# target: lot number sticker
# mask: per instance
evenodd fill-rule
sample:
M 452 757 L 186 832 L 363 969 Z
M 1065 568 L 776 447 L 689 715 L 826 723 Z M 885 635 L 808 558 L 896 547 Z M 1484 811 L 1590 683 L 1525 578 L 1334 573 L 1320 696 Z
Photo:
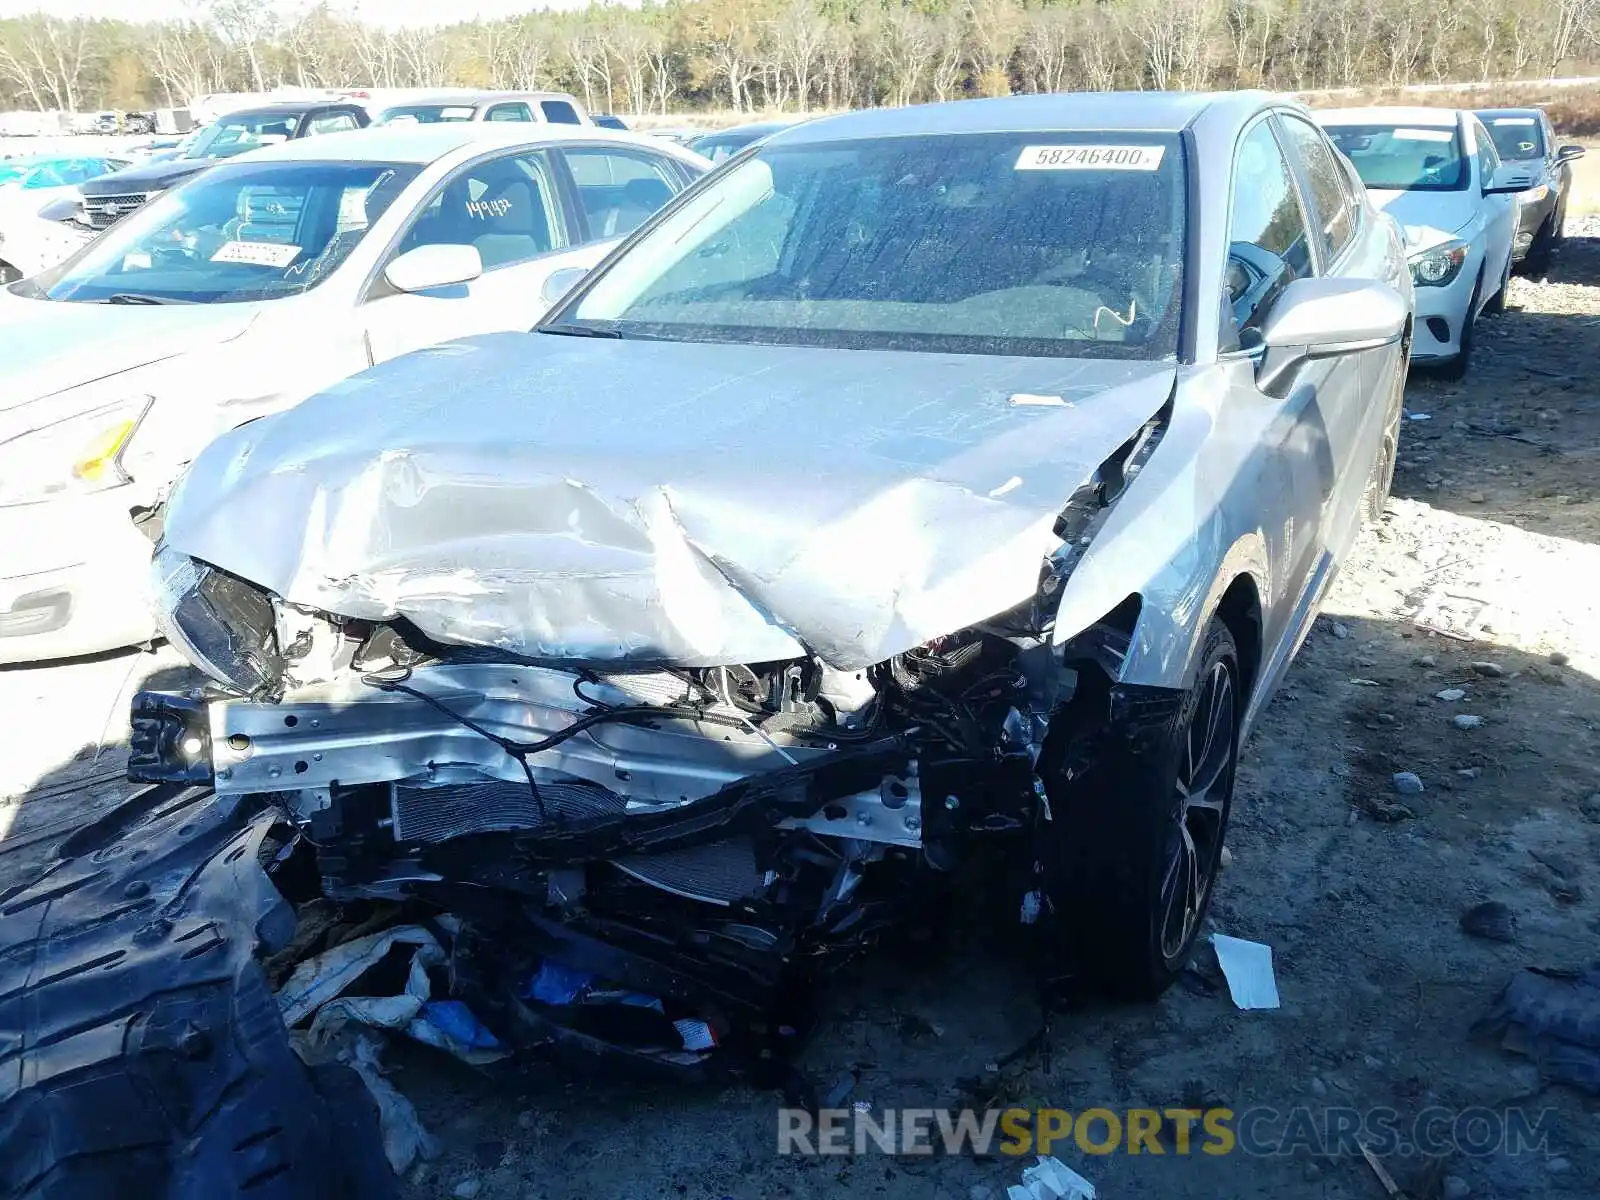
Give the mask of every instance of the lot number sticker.
M 1015 164 L 1015 170 L 1112 170 L 1153 171 L 1158 170 L 1166 148 L 1159 146 L 1069 145 L 1027 146 L 1021 152 Z
M 213 254 L 211 261 L 219 263 L 233 263 L 278 268 L 286 268 L 300 255 L 302 247 L 292 245 L 238 241 L 233 241 L 224 245 Z

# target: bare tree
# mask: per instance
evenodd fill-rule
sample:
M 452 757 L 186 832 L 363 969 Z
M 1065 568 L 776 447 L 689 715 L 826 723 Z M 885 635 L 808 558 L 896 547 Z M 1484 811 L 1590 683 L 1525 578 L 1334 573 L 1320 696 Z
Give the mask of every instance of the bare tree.
M 760 48 L 759 33 L 749 12 L 737 6 L 711 12 L 702 27 L 703 44 L 715 78 L 720 79 L 726 88 L 731 108 L 740 113 L 750 107 L 749 86 L 758 73 Z
M 893 105 L 908 105 L 915 99 L 939 51 L 939 31 L 931 18 L 910 8 L 897 7 L 889 10 L 877 31 L 877 48 L 888 74 L 889 89 L 887 97 Z
M 1032 91 L 1050 93 L 1068 90 L 1076 61 L 1075 44 L 1079 30 L 1070 10 L 1057 6 L 1029 11 L 1021 48 L 1022 71 L 1024 80 Z
M 791 81 L 799 107 L 805 110 L 813 99 L 829 33 L 829 24 L 811 0 L 796 0 L 771 27 L 772 37 L 778 48 L 781 63 Z
M 1006 95 L 1011 92 L 1009 67 L 1023 34 L 1024 17 L 1018 0 L 969 0 L 966 11 L 967 29 L 966 36 L 980 94 L 992 96 Z
M 945 101 L 951 99 L 967 74 L 966 20 L 963 11 L 951 9 L 940 15 L 936 23 L 937 51 L 933 61 L 932 84 L 934 93 L 938 100 Z
M 93 23 L 84 19 L 62 20 L 39 14 L 19 18 L 14 24 L 14 36 L 9 45 L 0 42 L 0 73 L 9 78 L 26 94 L 38 109 L 57 109 L 70 112 L 78 110 L 80 90 L 89 66 L 98 58 Z
M 276 11 L 273 7 L 258 0 L 209 0 L 209 15 L 211 21 L 231 47 L 241 56 L 248 66 L 253 87 L 257 91 L 266 90 L 260 51 L 262 43 L 272 36 L 277 24 Z

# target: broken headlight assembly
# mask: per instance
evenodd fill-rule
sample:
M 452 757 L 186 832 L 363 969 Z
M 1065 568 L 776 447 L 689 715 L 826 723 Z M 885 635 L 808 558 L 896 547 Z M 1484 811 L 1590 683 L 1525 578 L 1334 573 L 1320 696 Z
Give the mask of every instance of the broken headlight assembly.
M 252 585 L 162 545 L 157 547 L 152 566 L 157 624 L 163 634 L 189 662 L 217 682 L 242 695 L 255 695 L 271 689 L 283 673 L 283 662 L 277 647 L 273 607 L 268 596 Z

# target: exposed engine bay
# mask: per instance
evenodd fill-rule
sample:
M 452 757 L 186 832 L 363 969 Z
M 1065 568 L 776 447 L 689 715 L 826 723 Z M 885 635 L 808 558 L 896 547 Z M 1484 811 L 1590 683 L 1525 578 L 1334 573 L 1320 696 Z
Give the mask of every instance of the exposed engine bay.
M 1016 856 L 1012 910 L 1030 924 L 1047 905 L 1033 836 L 1051 817 L 1042 759 L 1054 718 L 1078 691 L 1078 662 L 1113 668 L 1138 609 L 1059 646 L 1051 641 L 1055 597 L 1081 550 L 1159 438 L 1154 421 L 1072 497 L 1057 520 L 1058 549 L 1043 560 L 1034 597 L 981 625 L 933 639 L 857 671 L 810 656 L 743 664 L 680 668 L 519 660 L 478 647 L 441 645 L 401 620 L 377 622 L 310 610 L 165 546 L 156 555 L 167 637 L 226 690 L 136 697 L 130 775 L 143 781 L 196 783 L 281 808 L 314 860 L 318 894 L 333 901 L 423 903 L 473 919 L 478 930 L 515 919 L 519 931 L 487 945 L 539 945 L 615 979 L 639 956 L 668 969 L 653 987 L 686 1002 L 713 976 L 719 1004 L 733 996 L 752 1013 L 766 1011 L 812 964 L 865 948 L 930 905 L 976 846 L 986 842 Z
M 717 1056 L 649 1037 L 628 1052 L 653 1067 L 699 1072 L 709 1061 L 774 1062 L 776 1031 L 802 1024 L 787 1012 L 816 966 L 872 945 L 885 930 L 908 923 L 940 895 L 971 840 L 1030 830 L 1046 806 L 1034 767 L 1062 677 L 1045 644 L 974 630 L 857 673 L 840 673 L 813 660 L 623 674 L 468 661 L 415 660 L 389 629 L 368 632 L 324 622 L 284 659 L 289 678 L 325 652 L 346 663 L 333 681 L 298 684 L 277 700 L 141 696 L 134 707 L 134 775 L 208 777 L 218 793 L 257 797 L 282 807 L 300 832 L 322 896 L 333 900 L 417 902 L 469 918 L 474 940 L 461 942 L 485 979 L 526 979 L 545 955 L 644 990 L 715 1029 L 707 1005 L 722 1014 Z M 553 1023 L 572 1014 L 507 1000 L 522 1035 L 559 1045 L 596 1036 Z M 480 990 L 473 1005 L 490 1020 L 496 1005 Z M 607 1027 L 605 1042 L 632 1035 Z

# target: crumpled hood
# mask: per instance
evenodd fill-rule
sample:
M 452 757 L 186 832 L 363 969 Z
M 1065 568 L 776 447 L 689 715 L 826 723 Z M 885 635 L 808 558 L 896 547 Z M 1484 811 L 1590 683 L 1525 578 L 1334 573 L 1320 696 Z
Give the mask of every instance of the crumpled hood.
M 67 390 L 234 339 L 246 330 L 260 309 L 255 304 L 134 306 L 29 300 L 0 289 L 0 431 L 17 430 L 74 414 L 64 410 L 56 414 L 48 403 L 29 407 Z
M 436 347 L 371 369 L 283 413 L 225 434 L 198 457 L 169 502 L 164 533 L 171 547 L 252 581 L 300 605 L 362 619 L 406 618 L 438 642 L 494 647 L 532 658 L 702 666 L 797 657 L 809 650 L 836 667 L 854 670 L 1004 611 L 1033 596 L 1056 516 L 1075 488 L 1169 398 L 1174 364 L 718 345 L 499 334 Z M 1061 398 L 1063 404 L 1013 403 L 1018 394 Z
M 1478 192 L 1474 188 L 1457 192 L 1370 190 L 1368 194 L 1376 207 L 1393 217 L 1402 227 L 1407 255 L 1414 254 L 1449 240 L 1473 220 Z

